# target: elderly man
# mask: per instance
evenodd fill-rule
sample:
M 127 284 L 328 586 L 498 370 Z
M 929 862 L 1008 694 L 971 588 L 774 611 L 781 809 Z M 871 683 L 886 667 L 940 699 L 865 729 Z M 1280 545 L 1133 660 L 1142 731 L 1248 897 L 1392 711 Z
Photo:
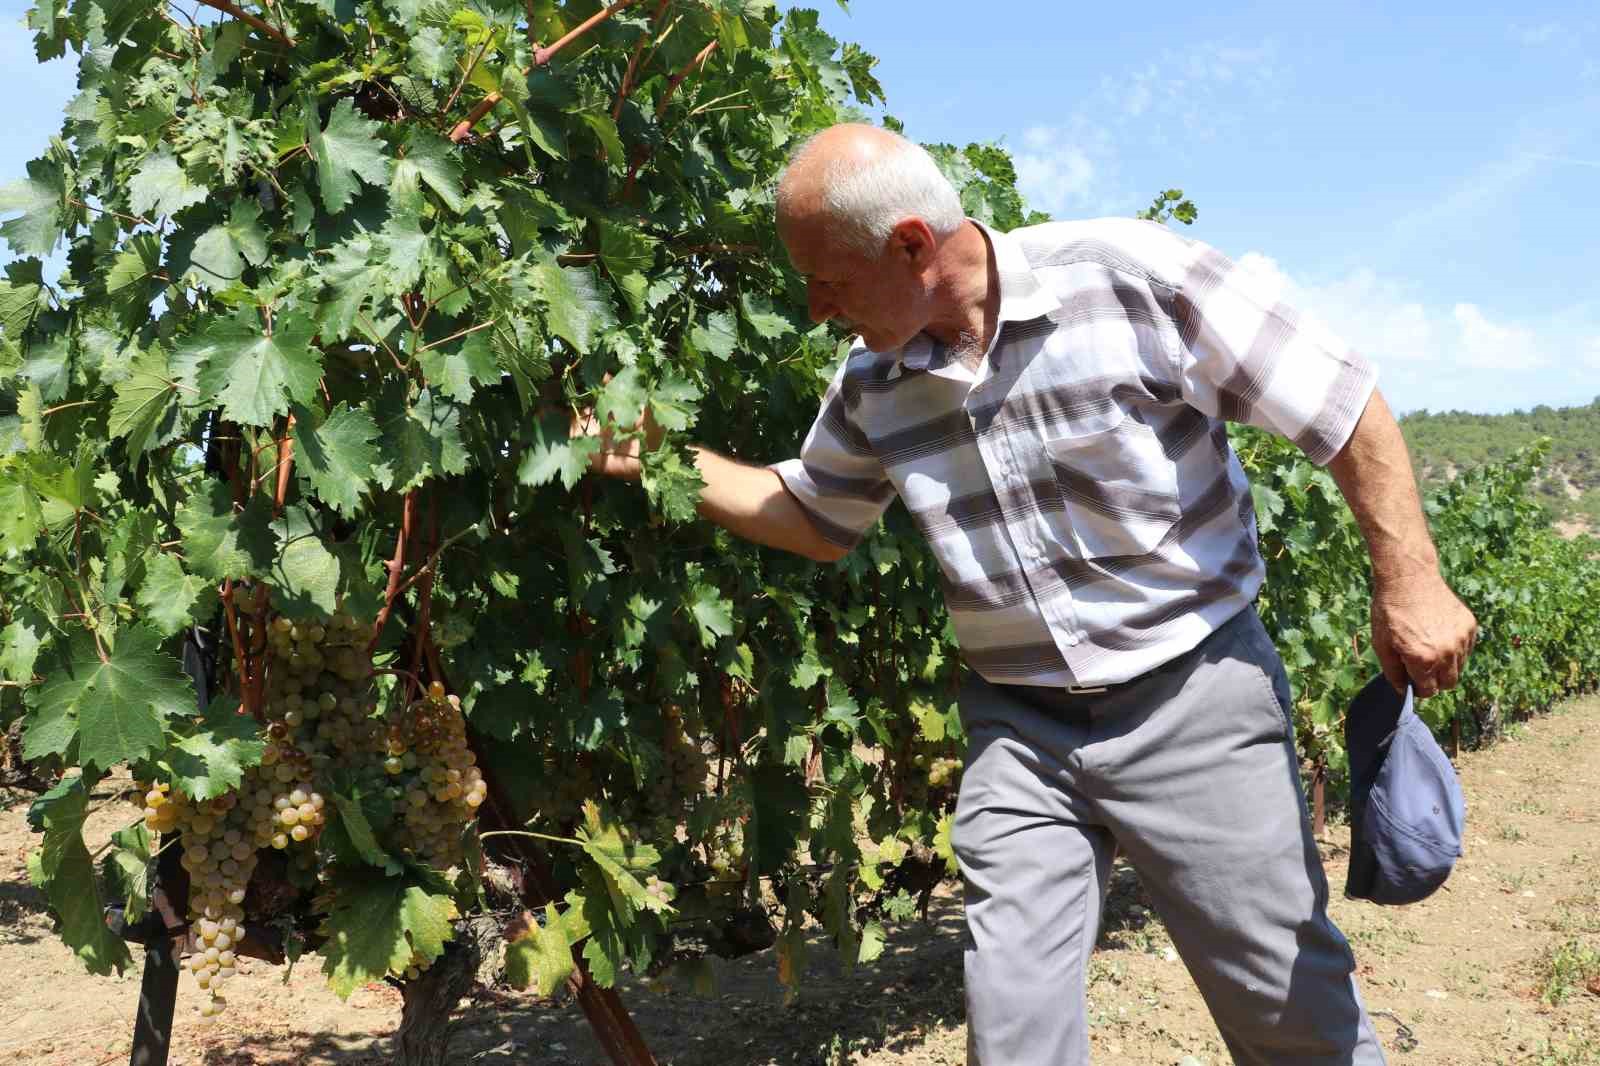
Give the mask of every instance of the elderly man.
M 1249 488 L 1223 424 L 1242 421 L 1285 435 L 1333 473 L 1369 545 L 1374 574 L 1372 645 L 1390 681 L 1426 696 L 1455 685 L 1475 638 L 1476 621 L 1441 579 L 1403 441 L 1365 361 L 1216 252 L 1152 222 L 1118 219 L 1051 223 L 1002 234 L 963 216 L 958 197 L 926 152 L 888 131 L 848 124 L 824 131 L 796 152 L 778 187 L 779 233 L 796 268 L 806 276 L 811 317 L 846 321 L 860 337 L 835 376 L 798 458 L 761 468 L 701 450 L 702 515 L 751 540 L 830 562 L 846 554 L 898 493 L 926 536 L 944 572 L 947 601 L 969 673 L 959 698 L 969 745 L 952 838 L 966 884 L 969 1060 L 989 1066 L 1061 1066 L 1089 1061 L 1084 982 L 1115 846 L 1136 866 L 1237 1063 L 1374 1065 L 1385 1060 L 1354 983 L 1351 949 L 1326 914 L 1328 887 L 1304 809 L 1286 672 L 1252 605 L 1263 578 Z M 636 448 L 607 445 L 595 467 L 616 476 L 638 476 Z

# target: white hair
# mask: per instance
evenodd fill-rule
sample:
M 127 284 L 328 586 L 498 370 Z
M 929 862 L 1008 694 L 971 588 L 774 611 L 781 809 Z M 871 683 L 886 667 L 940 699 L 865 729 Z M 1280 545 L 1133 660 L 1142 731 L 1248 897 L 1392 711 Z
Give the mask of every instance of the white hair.
M 845 247 L 874 259 L 883 254 L 894 227 L 908 218 L 921 218 L 940 241 L 956 232 L 966 217 L 958 194 L 926 149 L 889 131 L 893 147 L 875 153 L 866 163 L 846 156 L 829 161 L 821 176 L 820 195 L 825 212 L 837 225 L 837 238 Z M 786 177 L 797 164 L 802 164 L 815 151 L 819 133 L 805 140 L 791 156 L 779 179 L 779 210 L 794 192 L 786 187 Z

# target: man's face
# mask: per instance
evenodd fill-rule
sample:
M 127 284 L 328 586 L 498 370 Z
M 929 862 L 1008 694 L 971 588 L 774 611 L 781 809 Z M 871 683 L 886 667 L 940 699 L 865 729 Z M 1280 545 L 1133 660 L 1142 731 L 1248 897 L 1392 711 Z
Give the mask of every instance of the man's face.
M 807 280 L 808 311 L 814 322 L 836 320 L 856 331 L 871 350 L 883 352 L 896 349 L 917 335 L 928 324 L 927 295 L 916 256 L 906 254 L 892 237 L 883 253 L 874 258 L 838 246 L 820 220 L 807 218 L 780 223 L 780 234 L 794 266 Z

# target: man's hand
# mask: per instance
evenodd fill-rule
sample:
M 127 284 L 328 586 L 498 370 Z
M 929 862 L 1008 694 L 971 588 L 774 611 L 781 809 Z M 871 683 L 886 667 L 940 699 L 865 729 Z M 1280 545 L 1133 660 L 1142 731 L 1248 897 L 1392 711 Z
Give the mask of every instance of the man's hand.
M 613 421 L 602 426 L 592 408 L 574 415 L 569 432 L 570 436 L 597 436 L 601 446 L 590 458 L 590 470 L 603 475 L 638 481 L 642 474 L 641 441 L 637 435 L 623 441 L 615 438 Z M 663 433 L 647 406 L 633 429 L 644 433 L 644 445 L 652 450 L 660 444 Z
M 1371 615 L 1373 647 L 1384 674 L 1398 692 L 1403 692 L 1409 678 L 1417 698 L 1426 698 L 1454 687 L 1476 642 L 1478 627 L 1475 617 L 1435 572 L 1431 577 L 1415 577 L 1398 588 L 1396 583 L 1380 584 L 1374 590 Z

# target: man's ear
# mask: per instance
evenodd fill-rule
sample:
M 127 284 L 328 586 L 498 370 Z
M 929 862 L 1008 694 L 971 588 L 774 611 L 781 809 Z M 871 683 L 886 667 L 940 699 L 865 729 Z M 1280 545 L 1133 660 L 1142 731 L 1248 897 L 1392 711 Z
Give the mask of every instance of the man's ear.
M 931 264 L 937 243 L 934 236 L 925 221 L 919 217 L 911 217 L 901 221 L 892 229 L 889 242 L 890 252 L 915 271 L 923 269 Z

